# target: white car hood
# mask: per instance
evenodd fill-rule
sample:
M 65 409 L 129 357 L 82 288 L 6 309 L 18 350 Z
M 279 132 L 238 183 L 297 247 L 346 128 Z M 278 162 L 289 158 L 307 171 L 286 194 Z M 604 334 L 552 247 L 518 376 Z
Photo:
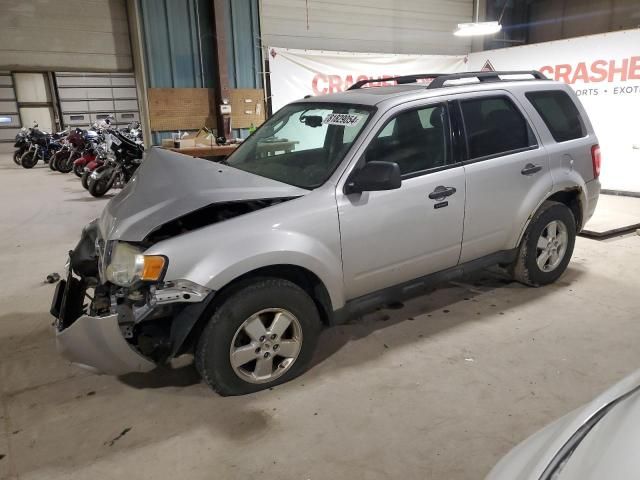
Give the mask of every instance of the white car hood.
M 629 394 L 609 411 L 584 438 L 570 457 L 556 480 L 591 480 L 609 478 L 618 480 L 635 479 L 640 471 L 640 458 L 637 454 L 637 446 L 640 439 L 640 392 L 629 393 L 640 386 L 640 371 L 636 371 L 609 389 L 585 406 L 575 410 L 536 433 L 511 450 L 490 472 L 485 480 L 540 480 L 545 470 L 565 444 L 594 414 L 610 403 L 623 396 Z
M 146 152 L 143 163 L 129 183 L 106 206 L 99 220 L 99 226 L 102 237 L 107 240 L 141 241 L 151 232 L 161 225 L 198 209 L 217 203 L 265 199 L 298 197 L 307 194 L 307 190 L 256 175 L 212 161 L 191 157 L 155 147 Z

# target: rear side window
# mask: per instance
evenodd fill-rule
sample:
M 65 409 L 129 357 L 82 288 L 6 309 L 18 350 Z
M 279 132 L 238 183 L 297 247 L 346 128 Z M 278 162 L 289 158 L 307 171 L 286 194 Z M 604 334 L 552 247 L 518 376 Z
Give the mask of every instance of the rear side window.
M 496 97 L 485 97 L 462 101 L 461 106 L 466 133 L 470 159 L 477 159 L 483 157 L 500 155 L 531 148 L 537 145 L 535 137 L 527 121 L 510 99 L 502 96 Z
M 584 127 L 578 111 L 571 98 L 563 91 L 555 90 L 557 91 L 542 91 L 526 93 L 526 96 L 540 115 L 556 141 L 561 142 L 584 137 L 585 133 Z

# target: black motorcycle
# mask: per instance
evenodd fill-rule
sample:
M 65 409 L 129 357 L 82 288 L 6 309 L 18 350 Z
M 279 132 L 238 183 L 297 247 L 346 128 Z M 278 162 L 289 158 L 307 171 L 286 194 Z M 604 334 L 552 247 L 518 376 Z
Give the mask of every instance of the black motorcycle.
M 112 188 L 121 188 L 128 183 L 141 163 L 143 157 L 144 147 L 121 132 L 116 130 L 110 130 L 105 136 L 110 153 L 107 158 L 105 164 L 99 167 L 91 173 L 88 179 L 88 190 L 91 195 L 95 197 L 100 197 L 104 195 Z
M 28 135 L 28 140 L 30 144 L 29 149 L 20 157 L 20 163 L 23 168 L 29 169 L 34 167 L 40 159 L 47 164 L 53 154 L 57 151 L 62 148 L 61 139 L 66 136 L 66 132 L 61 132 L 58 134 L 51 134 L 41 131 L 35 126 Z
M 14 146 L 16 149 L 13 155 L 13 161 L 18 165 L 20 165 L 20 160 L 22 156 L 30 147 L 30 143 L 28 137 L 30 130 L 24 126 L 18 133 L 15 138 L 15 142 Z

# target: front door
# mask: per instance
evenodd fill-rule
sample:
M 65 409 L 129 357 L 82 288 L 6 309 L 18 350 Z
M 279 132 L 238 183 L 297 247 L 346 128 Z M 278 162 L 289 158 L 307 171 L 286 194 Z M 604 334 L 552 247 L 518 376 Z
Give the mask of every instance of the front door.
M 357 193 L 345 195 L 340 186 L 336 192 L 341 234 L 344 280 L 348 300 L 454 266 L 458 263 L 461 246 L 465 201 L 465 181 L 464 166 L 453 161 L 448 110 L 446 104 L 431 104 L 402 110 L 391 115 L 369 144 L 354 170 L 365 162 L 374 160 L 397 162 L 403 175 L 400 189 Z

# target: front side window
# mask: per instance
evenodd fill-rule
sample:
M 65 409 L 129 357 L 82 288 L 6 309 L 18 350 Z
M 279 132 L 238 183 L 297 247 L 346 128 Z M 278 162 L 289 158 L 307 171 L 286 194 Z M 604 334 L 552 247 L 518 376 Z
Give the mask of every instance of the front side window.
M 408 175 L 447 165 L 449 155 L 449 126 L 448 117 L 445 106 L 439 104 L 403 112 L 387 122 L 372 141 L 365 151 L 365 161 L 385 161 L 398 163 L 402 175 Z
M 527 121 L 510 99 L 502 96 L 498 97 L 485 97 L 462 101 L 461 106 L 464 122 L 470 159 L 477 159 L 483 157 L 498 155 L 529 148 L 537 145 L 535 137 Z
M 526 96 L 540 115 L 548 128 L 555 141 L 560 142 L 581 138 L 585 136 L 584 126 L 579 113 L 574 103 L 566 93 L 557 89 L 556 91 L 539 91 L 526 93 Z
M 325 182 L 340 163 L 372 114 L 372 108 L 343 104 L 309 103 L 311 104 L 291 104 L 283 107 L 241 145 L 227 160 L 227 165 L 258 175 L 307 189 L 316 188 Z

